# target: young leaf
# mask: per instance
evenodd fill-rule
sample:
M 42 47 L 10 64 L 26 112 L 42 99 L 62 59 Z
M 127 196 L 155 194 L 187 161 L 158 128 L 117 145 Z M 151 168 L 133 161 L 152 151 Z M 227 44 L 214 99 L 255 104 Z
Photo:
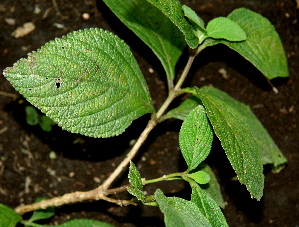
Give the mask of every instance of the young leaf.
M 187 99 L 182 103 L 178 107 L 171 110 L 165 115 L 163 119 L 176 118 L 181 120 L 185 120 L 185 119 L 194 108 L 201 104 L 201 100 L 197 97 L 193 95 Z
M 224 102 L 239 112 L 243 117 L 246 121 L 247 125 L 251 128 L 254 138 L 256 141 L 258 146 L 261 153 L 262 162 L 265 166 L 265 164 L 271 164 L 273 167 L 273 171 L 276 172 L 280 170 L 284 165 L 287 161 L 267 131 L 253 113 L 250 109 L 250 107 L 234 99 L 224 92 L 219 90 L 215 88 L 206 86 L 199 89 L 199 90 L 215 97 Z
M 40 210 L 37 210 L 33 212 L 33 214 L 28 221 L 29 222 L 34 222 L 38 220 L 48 219 L 49 218 L 55 215 L 55 211 L 54 207 L 48 207 L 48 208 Z M 38 202 L 45 199 L 46 198 L 40 198 L 35 201 Z
M 240 25 L 229 19 L 224 17 L 219 17 L 214 19 L 209 22 L 206 29 L 209 37 L 211 37 L 215 39 L 225 39 L 229 41 L 242 41 L 246 40 L 247 37 L 245 32 Z
M 220 140 L 223 148 L 232 166 L 236 173 L 240 183 L 245 184 L 252 197 L 254 197 L 259 201 L 263 194 L 264 182 L 263 167 L 260 152 L 251 129 L 248 125 L 246 119 L 237 110 L 221 100 L 209 94 L 199 90 L 198 94 L 202 101 L 206 110 L 209 119 L 212 125 L 216 135 Z
M 55 125 L 55 122 L 51 119 L 45 115 L 43 115 L 40 117 L 40 121 L 39 124 L 42 130 L 46 132 L 50 132 L 52 130 L 52 126 Z
M 175 77 L 175 66 L 186 45 L 183 34 L 180 31 L 160 10 L 145 0 L 112 0 L 114 1 L 104 0 L 107 5 L 119 19 L 141 39 L 145 43 L 149 46 L 161 62 L 167 75 L 168 80 L 173 80 Z
M 222 194 L 220 190 L 220 186 L 215 175 L 213 171 L 207 164 L 203 163 L 202 162 L 198 168 L 199 169 L 205 172 L 209 175 L 210 179 L 210 180 L 207 184 L 203 185 L 199 185 L 204 191 L 208 193 L 215 202 L 222 208 L 226 207 L 223 199 Z
M 156 200 L 160 208 L 164 215 L 164 220 L 166 227 L 171 227 L 175 226 L 178 227 L 182 227 L 209 226 L 213 226 L 209 222 L 207 218 L 203 215 L 197 206 L 192 202 L 185 200 L 181 198 L 173 197 L 166 197 L 159 188 L 155 193 Z
M 39 115 L 37 111 L 34 107 L 30 106 L 26 106 L 25 108 L 26 116 L 26 120 L 27 124 L 32 126 L 33 125 L 37 125 L 39 121 Z
M 191 202 L 195 203 L 200 210 L 202 214 L 204 214 L 211 224 L 213 226 L 228 226 L 228 225 L 224 216 L 220 208 L 216 202 L 198 185 L 194 183 L 191 183 L 192 190 L 191 201 Z
M 74 219 L 69 221 L 68 221 L 59 225 L 55 225 L 58 227 L 112 227 L 114 226 L 107 223 L 99 221 L 88 219 Z M 43 227 L 51 227 L 53 226 L 47 225 L 43 225 Z
M 0 203 L 0 226 L 6 227 L 5 226 L 10 227 L 14 227 L 18 224 L 17 223 L 21 221 L 22 219 L 21 215 L 20 215 L 10 208 Z
M 193 30 L 192 25 L 188 23 L 184 16 L 184 12 L 181 5 L 179 0 L 146 0 L 155 6 L 165 14 L 180 30 L 185 36 L 186 41 L 189 46 L 189 47 L 193 49 L 197 47 L 199 43 L 199 41 L 196 35 Z
M 145 195 L 143 191 L 143 186 L 140 173 L 139 172 L 133 162 L 131 160 L 129 170 L 129 176 L 128 174 L 130 184 L 131 184 L 129 188 L 128 187 L 128 192 L 133 195 L 135 196 L 144 203 L 145 201 Z
M 290 75 L 288 73 L 287 60 L 285 52 L 279 36 L 275 30 L 274 26 L 271 24 L 269 20 L 261 15 L 250 10 L 244 8 L 240 8 L 233 11 L 227 18 L 237 23 L 243 28 L 247 35 L 246 41 L 242 42 L 230 42 L 223 40 L 215 40 L 207 39 L 206 42 L 207 45 L 215 45 L 221 42 L 237 52 L 249 61 L 259 70 L 263 73 L 266 78 L 271 79 L 278 77 L 287 77 Z
M 198 171 L 190 174 L 188 174 L 188 177 L 193 179 L 194 180 L 199 184 L 207 184 L 210 180 L 210 176 L 204 171 Z
M 187 17 L 192 25 L 197 37 L 198 37 L 198 42 L 200 45 L 203 41 L 205 39 L 209 36 L 206 35 L 207 32 L 205 28 L 204 27 L 204 21 L 197 15 L 195 11 L 192 10 L 192 9 L 185 5 L 183 5 L 182 8 L 184 12 L 185 17 Z
M 208 155 L 210 151 L 212 143 L 213 137 L 213 133 L 205 112 L 204 107 L 200 105 L 193 110 L 192 110 L 183 123 L 179 135 L 179 142 L 182 154 L 188 166 L 188 172 L 196 168 Z
M 13 85 L 30 102 L 65 129 L 72 132 L 94 137 L 109 137 L 121 134 L 131 123 L 135 119 L 146 113 L 154 111 L 149 92 L 143 76 L 128 46 L 116 36 L 106 31 L 91 28 L 74 32 L 48 43 L 39 50 L 28 55 L 28 59 L 21 59 L 11 67 L 4 70 L 3 74 Z

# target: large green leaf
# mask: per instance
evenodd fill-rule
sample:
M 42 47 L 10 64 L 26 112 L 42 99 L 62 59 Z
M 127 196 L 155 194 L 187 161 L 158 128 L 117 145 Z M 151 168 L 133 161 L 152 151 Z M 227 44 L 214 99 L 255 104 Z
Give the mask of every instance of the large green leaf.
M 125 0 L 127 1 L 119 0 L 103 0 L 107 5 L 119 19 L 141 39 L 149 46 L 161 62 L 166 72 L 168 80 L 173 80 L 175 76 L 175 66 L 186 45 L 183 35 L 177 27 L 171 22 L 167 16 L 154 6 L 145 0 Z
M 181 128 L 179 135 L 179 142 L 182 154 L 188 166 L 188 172 L 194 169 L 207 157 L 210 152 L 212 144 L 213 138 L 213 132 L 205 112 L 204 107 L 200 105 L 193 109 L 184 121 Z
M 181 31 L 185 36 L 186 41 L 189 46 L 189 47 L 193 49 L 197 47 L 199 43 L 199 41 L 193 29 L 192 25 L 188 23 L 188 22 L 184 16 L 184 12 L 181 5 L 179 0 L 146 0 L 151 3 L 164 13 Z
M 20 215 L 10 208 L 0 203 L 0 226 L 7 227 L 14 227 L 18 224 L 17 223 L 21 221 L 22 219 L 21 215 Z
M 58 227 L 112 227 L 114 226 L 107 223 L 99 221 L 88 219 L 74 219 L 69 221 L 68 221 L 59 225 L 55 225 Z M 47 225 L 42 225 L 45 227 L 51 227 L 53 226 Z
M 236 173 L 240 183 L 245 184 L 252 197 L 258 199 L 259 201 L 263 194 L 264 182 L 263 167 L 259 147 L 256 142 L 252 131 L 247 122 L 245 117 L 237 111 L 237 110 L 221 100 L 205 92 L 198 90 L 198 94 L 201 99 L 216 135 L 220 140 L 223 148 L 232 166 Z
M 219 40 L 207 39 L 205 42 L 206 45 L 215 45 L 219 43 L 223 43 L 240 54 L 249 61 L 269 79 L 272 79 L 278 77 L 288 77 L 288 73 L 287 60 L 284 49 L 278 34 L 273 26 L 268 19 L 259 14 L 245 8 L 241 8 L 234 11 L 226 17 L 235 22 L 241 26 L 246 33 L 247 37 L 246 41 L 242 42 L 231 42 L 224 40 Z
M 164 214 L 164 219 L 166 227 L 184 227 L 209 226 L 213 226 L 209 222 L 207 218 L 203 215 L 198 207 L 192 202 L 176 197 L 166 197 L 159 188 L 155 193 L 156 200 L 161 210 Z
M 10 68 L 4 69 L 4 75 L 13 85 L 30 102 L 65 129 L 72 132 L 94 137 L 110 137 L 122 133 L 131 123 L 135 119 L 146 113 L 154 111 L 146 83 L 134 57 L 125 43 L 112 33 L 98 29 L 86 29 L 71 33 L 61 38 L 49 42 L 39 50 L 28 55 L 28 59 L 21 59 Z
M 143 191 L 143 186 L 141 176 L 138 170 L 132 161 L 130 163 L 129 172 L 128 179 L 129 177 L 130 187 L 128 188 L 128 192 L 133 195 L 135 196 L 144 203 L 145 201 L 145 195 Z
M 287 161 L 267 131 L 256 117 L 252 111 L 251 111 L 250 107 L 234 99 L 224 92 L 219 90 L 215 88 L 206 86 L 199 89 L 200 90 L 221 100 L 231 107 L 238 111 L 243 117 L 246 121 L 247 125 L 251 128 L 254 138 L 256 141 L 260 151 L 263 164 L 271 164 L 273 167 L 273 171 L 276 172 L 280 170 L 284 165 Z
M 192 182 L 191 181 L 192 193 L 191 198 L 191 202 L 195 203 L 200 210 L 206 217 L 208 219 L 212 226 L 228 226 L 225 218 L 220 208 L 216 202 L 211 198 L 209 194 L 204 191 L 200 186 Z

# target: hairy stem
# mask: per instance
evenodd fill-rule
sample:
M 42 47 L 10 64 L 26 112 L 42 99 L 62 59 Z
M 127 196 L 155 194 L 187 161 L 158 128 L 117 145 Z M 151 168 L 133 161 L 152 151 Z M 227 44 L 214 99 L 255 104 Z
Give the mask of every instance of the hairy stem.
M 62 196 L 53 198 L 48 200 L 44 200 L 37 203 L 26 205 L 22 205 L 16 208 L 15 211 L 21 214 L 40 209 L 45 209 L 51 206 L 57 207 L 66 204 L 74 203 L 89 200 L 104 200 L 121 205 L 125 205 L 132 204 L 132 202 L 124 200 L 115 200 L 106 196 L 118 192 L 127 190 L 127 187 L 122 187 L 115 189 L 108 189 L 113 183 L 122 173 L 126 168 L 131 160 L 135 157 L 139 150 L 142 145 L 147 138 L 149 134 L 152 130 L 159 122 L 161 118 L 171 103 L 177 96 L 181 94 L 180 90 L 183 83 L 187 76 L 195 57 L 203 48 L 198 48 L 195 54 L 190 56 L 181 76 L 178 81 L 176 85 L 170 90 L 167 98 L 156 114 L 154 114 L 144 130 L 134 145 L 125 158 L 118 166 L 110 176 L 104 181 L 102 185 L 92 190 L 83 192 L 79 191 L 66 194 Z M 151 183 L 149 180 L 147 183 Z M 160 180 L 162 180 L 163 176 Z

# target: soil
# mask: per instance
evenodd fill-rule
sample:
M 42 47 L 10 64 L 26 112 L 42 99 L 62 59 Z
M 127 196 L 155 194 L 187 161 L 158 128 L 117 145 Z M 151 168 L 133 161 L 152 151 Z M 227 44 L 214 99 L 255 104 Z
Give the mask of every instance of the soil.
M 268 18 L 275 27 L 280 36 L 287 55 L 290 75 L 289 79 L 276 79 L 272 81 L 279 90 L 278 94 L 273 93 L 260 73 L 249 63 L 236 53 L 221 45 L 209 48 L 202 52 L 191 69 L 190 78 L 184 85 L 195 86 L 212 85 L 226 92 L 238 100 L 250 105 L 255 113 L 272 137 L 288 160 L 287 166 L 278 174 L 271 173 L 269 166 L 265 166 L 265 184 L 264 195 L 260 203 L 251 198 L 245 187 L 232 180 L 234 174 L 218 141 L 215 139 L 212 152 L 207 161 L 212 167 L 218 178 L 224 198 L 227 204 L 223 212 L 230 226 L 299 226 L 298 181 L 298 105 L 298 6 L 295 0 L 262 1 L 258 0 L 245 1 L 203 0 L 181 1 L 192 8 L 207 22 L 217 16 L 226 16 L 234 9 L 244 7 L 259 13 Z M 25 107 L 30 104 L 18 94 L 7 80 L 1 75 L 0 80 L 0 202 L 13 208 L 20 204 L 33 203 L 38 196 L 48 198 L 79 190 L 85 191 L 97 187 L 113 170 L 124 157 L 130 146 L 130 141 L 136 139 L 150 118 L 146 115 L 137 120 L 120 136 L 107 139 L 95 139 L 69 133 L 55 126 L 50 133 L 42 131 L 38 126 L 28 126 L 26 122 Z M 101 1 L 90 0 L 78 1 L 65 0 L 61 1 L 47 0 L 1 0 L 0 5 L 0 71 L 9 66 L 32 51 L 37 49 L 47 42 L 75 30 L 93 27 L 99 27 L 110 31 L 118 35 L 130 45 L 148 84 L 156 109 L 162 104 L 162 100 L 166 98 L 165 74 L 161 65 L 150 49 L 119 21 Z M 151 134 L 139 154 L 134 160 L 143 177 L 149 179 L 158 177 L 162 175 L 185 170 L 186 166 L 179 151 L 178 134 L 181 121 L 169 121 L 158 126 Z M 73 218 L 90 218 L 107 222 L 117 226 L 163 226 L 163 216 L 158 208 L 145 206 L 120 207 L 107 202 L 100 201 L 63 206 L 56 209 L 56 216 L 49 220 L 49 224 L 57 224 Z M 159 187 L 169 195 L 181 196 L 188 199 L 190 195 L 190 189 L 182 181 L 149 185 L 145 189 L 150 195 Z M 16 28 L 26 22 L 33 22 L 36 27 L 33 32 L 21 38 L 14 38 L 10 35 Z M 129 183 L 125 173 L 113 186 L 117 186 Z M 181 58 L 177 67 L 178 73 L 182 70 L 185 60 Z M 225 69 L 229 77 L 224 77 L 219 73 L 219 69 Z M 123 199 L 129 198 L 128 194 L 124 193 L 114 197 Z M 8 24 L 6 18 L 15 18 L 15 24 Z M 52 150 L 57 155 L 55 159 L 49 157 Z M 89 18 L 82 18 L 83 13 L 88 13 Z

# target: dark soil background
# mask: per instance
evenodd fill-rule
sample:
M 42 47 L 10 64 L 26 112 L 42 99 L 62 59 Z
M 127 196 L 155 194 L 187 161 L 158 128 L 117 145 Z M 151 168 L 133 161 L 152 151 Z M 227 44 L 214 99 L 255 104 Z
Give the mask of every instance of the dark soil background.
M 270 20 L 279 34 L 287 54 L 290 75 L 290 79 L 275 79 L 273 82 L 280 92 L 275 95 L 260 73 L 249 63 L 236 53 L 221 45 L 209 48 L 202 52 L 191 69 L 190 78 L 185 85 L 194 86 L 212 85 L 228 93 L 237 99 L 251 106 L 256 115 L 269 132 L 288 160 L 288 165 L 278 174 L 272 173 L 269 167 L 265 166 L 265 185 L 264 196 L 260 202 L 251 198 L 245 187 L 232 180 L 234 174 L 216 138 L 211 155 L 207 161 L 216 172 L 227 205 L 224 213 L 230 226 L 299 226 L 298 209 L 298 135 L 298 45 L 298 0 L 253 0 L 249 1 L 225 0 L 191 0 L 182 2 L 195 10 L 206 22 L 218 16 L 225 16 L 238 7 L 245 7 L 261 14 Z M 0 202 L 13 208 L 20 204 L 33 203 L 38 196 L 49 198 L 78 190 L 89 190 L 98 186 L 113 170 L 124 157 L 130 146 L 130 141 L 137 138 L 145 126 L 149 116 L 144 116 L 134 122 L 121 136 L 107 139 L 95 139 L 69 133 L 55 126 L 50 133 L 43 132 L 38 126 L 28 126 L 26 122 L 25 106 L 30 105 L 13 88 L 1 74 L 0 82 Z M 110 31 L 118 35 L 130 45 L 148 84 L 156 109 L 160 106 L 167 93 L 163 68 L 150 49 L 119 21 L 101 1 L 89 0 L 80 1 L 62 0 L 0 0 L 0 71 L 9 66 L 32 51 L 37 49 L 50 40 L 76 30 L 93 27 L 99 27 Z M 179 150 L 178 137 L 181 121 L 169 121 L 158 126 L 150 135 L 148 140 L 134 161 L 141 172 L 142 177 L 149 179 L 178 171 L 182 171 L 186 168 Z M 57 215 L 49 220 L 52 225 L 74 218 L 90 218 L 108 222 L 117 226 L 163 226 L 163 216 L 157 207 L 121 207 L 102 201 L 65 206 L 56 209 Z M 165 193 L 190 198 L 190 191 L 183 182 L 167 182 L 148 186 L 144 189 L 151 195 L 159 186 Z M 33 22 L 37 29 L 23 38 L 14 38 L 10 35 L 16 28 L 26 22 Z M 118 186 L 128 182 L 126 174 L 113 185 Z M 187 58 L 180 60 L 177 69 L 180 73 Z M 226 69 L 228 77 L 221 76 L 218 69 Z M 114 196 L 125 200 L 129 195 L 125 193 Z M 52 160 L 49 155 L 52 150 L 58 156 Z M 15 18 L 15 24 L 9 24 L 8 18 Z M 83 13 L 88 13 L 89 18 L 82 18 Z

